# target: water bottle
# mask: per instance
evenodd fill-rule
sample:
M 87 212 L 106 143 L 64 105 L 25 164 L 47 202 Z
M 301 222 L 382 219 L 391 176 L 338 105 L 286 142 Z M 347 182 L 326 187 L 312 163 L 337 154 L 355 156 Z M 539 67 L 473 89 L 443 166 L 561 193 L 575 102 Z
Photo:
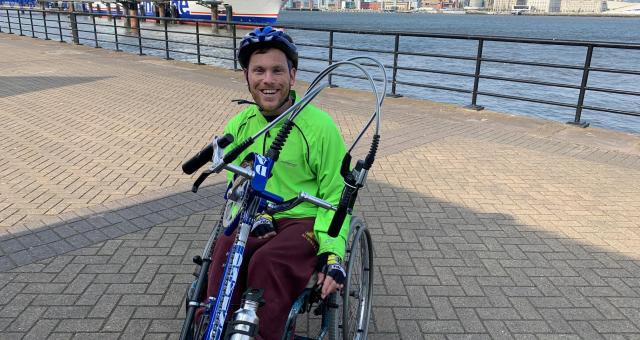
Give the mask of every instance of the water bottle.
M 258 333 L 259 319 L 257 315 L 257 308 L 265 304 L 262 297 L 263 293 L 263 289 L 256 289 L 250 288 L 243 294 L 241 308 L 236 311 L 233 316 L 233 319 L 228 326 L 227 335 L 226 339 L 233 340 L 254 340 Z

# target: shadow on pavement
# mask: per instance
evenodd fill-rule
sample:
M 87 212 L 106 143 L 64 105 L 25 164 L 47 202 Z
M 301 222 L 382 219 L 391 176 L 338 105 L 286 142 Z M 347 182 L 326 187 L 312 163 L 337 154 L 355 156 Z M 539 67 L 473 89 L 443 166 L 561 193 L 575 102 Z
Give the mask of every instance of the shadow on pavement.
M 111 78 L 109 77 L 70 77 L 48 76 L 0 76 L 0 98 L 8 97 L 16 95 L 63 87 L 98 81 L 104 79 Z
M 374 239 L 375 271 L 373 309 L 369 339 L 466 338 L 622 338 L 637 335 L 640 312 L 640 268 L 637 260 L 563 235 L 520 224 L 511 215 L 476 211 L 404 188 L 372 180 L 359 197 L 358 214 L 366 219 Z M 0 330 L 7 339 L 31 338 L 177 338 L 184 313 L 184 292 L 192 278 L 191 257 L 199 254 L 218 215 L 222 185 L 208 187 L 197 195 L 185 192 L 74 220 L 65 225 L 46 226 L 36 233 L 21 235 L 13 239 L 21 244 L 55 234 L 60 240 L 43 244 L 50 247 L 55 242 L 67 242 L 72 248 L 56 256 L 43 254 L 16 267 L 6 267 L 0 274 Z M 3 257 L 12 257 L 6 236 L 2 241 Z M 310 323 L 301 318 L 298 329 L 306 329 Z M 121 230 L 119 235 L 110 235 L 106 228 Z M 86 238 L 83 244 L 69 241 L 74 238 Z M 27 256 L 29 248 L 12 253 Z M 152 222 L 158 216 L 165 216 L 163 221 Z M 101 238 L 94 238 L 98 231 L 105 235 Z M 97 226 L 111 219 L 109 226 Z

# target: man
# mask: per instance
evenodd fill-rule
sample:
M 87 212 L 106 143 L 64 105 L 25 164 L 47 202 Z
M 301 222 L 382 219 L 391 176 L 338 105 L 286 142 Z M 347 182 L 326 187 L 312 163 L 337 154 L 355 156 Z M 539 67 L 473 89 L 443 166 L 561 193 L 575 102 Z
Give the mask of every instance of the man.
M 331 238 L 326 234 L 334 213 L 308 203 L 304 203 L 292 209 L 271 217 L 265 215 L 258 218 L 247 243 L 242 270 L 239 274 L 229 315 L 238 306 L 240 297 L 247 287 L 264 289 L 265 305 L 258 310 L 259 323 L 259 337 L 263 339 L 281 339 L 290 307 L 306 286 L 314 270 L 319 271 L 317 284 L 321 286 L 321 298 L 325 297 L 343 286 L 345 275 L 341 260 L 344 256 L 349 222 L 347 218 L 338 238 Z M 344 142 L 336 125 L 328 114 L 309 104 L 294 120 L 295 124 L 284 145 L 267 184 L 267 190 L 288 200 L 303 191 L 337 205 L 344 185 L 340 172 L 341 161 L 346 152 Z M 297 99 L 296 93 L 290 89 L 295 84 L 298 61 L 297 49 L 289 35 L 269 27 L 256 29 L 245 36 L 240 45 L 238 59 L 243 69 L 249 91 L 255 103 L 232 118 L 225 128 L 225 132 L 233 135 L 236 142 L 226 147 L 227 151 L 254 134 L 292 106 Z M 207 295 L 216 297 L 227 253 L 236 235 L 222 236 L 217 241 L 212 258 L 212 265 L 209 275 Z M 251 152 L 266 154 L 284 120 L 262 136 L 247 150 L 237 158 L 237 165 Z

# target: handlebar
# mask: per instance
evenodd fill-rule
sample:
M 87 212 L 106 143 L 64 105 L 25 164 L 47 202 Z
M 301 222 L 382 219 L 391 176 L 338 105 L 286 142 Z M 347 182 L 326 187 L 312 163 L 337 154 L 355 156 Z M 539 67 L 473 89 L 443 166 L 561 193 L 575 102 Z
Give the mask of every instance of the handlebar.
M 183 164 L 182 167 L 183 172 L 189 175 L 193 174 L 196 171 L 208 162 L 212 160 L 213 156 L 213 142 L 208 144 L 199 152 Z M 220 148 L 224 148 L 230 144 L 234 141 L 234 137 L 230 134 L 227 134 L 221 138 L 217 139 L 217 144 Z
M 200 176 L 196 181 L 192 190 L 196 192 L 199 186 L 210 173 L 218 173 L 223 170 L 227 170 L 233 173 L 251 180 L 255 177 L 255 173 L 251 170 L 234 164 L 229 164 L 243 151 L 251 144 L 246 141 L 237 146 L 227 155 L 222 155 L 222 150 L 227 146 L 233 142 L 234 138 L 230 133 L 220 138 L 217 138 L 186 162 L 182 166 L 183 171 L 188 174 L 192 174 L 209 161 L 213 160 L 213 164 L 204 172 Z M 335 211 L 337 208 L 328 202 L 304 192 L 300 192 L 296 198 L 277 204 L 272 202 L 267 208 L 267 212 L 271 214 L 288 210 L 293 208 L 303 202 L 308 202 L 322 208 Z M 232 159 L 228 163 L 227 159 Z M 212 145 L 216 145 L 215 149 Z

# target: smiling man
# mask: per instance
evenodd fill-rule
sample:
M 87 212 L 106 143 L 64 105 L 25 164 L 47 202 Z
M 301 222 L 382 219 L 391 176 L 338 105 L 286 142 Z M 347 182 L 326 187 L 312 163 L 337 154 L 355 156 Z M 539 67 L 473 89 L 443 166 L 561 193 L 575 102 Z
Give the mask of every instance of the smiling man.
M 347 218 L 339 235 L 335 239 L 326 234 L 334 213 L 304 202 L 290 210 L 271 216 L 265 215 L 257 216 L 246 246 L 243 263 L 231 303 L 230 317 L 239 305 L 241 295 L 248 287 L 264 289 L 265 305 L 259 309 L 259 339 L 280 339 L 292 303 L 302 292 L 314 271 L 318 271 L 318 282 L 323 298 L 342 287 L 345 277 L 342 261 L 344 255 L 349 222 Z M 297 196 L 299 192 L 305 192 L 337 205 L 344 185 L 340 171 L 341 161 L 346 152 L 341 134 L 331 117 L 310 103 L 300 112 L 275 164 L 266 189 L 288 200 Z M 298 59 L 297 47 L 286 33 L 269 27 L 256 29 L 245 36 L 239 45 L 238 58 L 243 69 L 249 91 L 255 103 L 239 113 L 226 124 L 225 132 L 233 135 L 235 141 L 225 149 L 230 150 L 263 128 L 295 103 L 297 94 L 291 89 L 295 82 Z M 235 233 L 230 236 L 221 235 L 214 248 L 208 283 L 207 296 L 216 296 L 223 273 L 227 253 L 235 237 Z M 236 164 L 246 163 L 251 153 L 265 154 L 285 120 L 279 122 L 238 157 Z

